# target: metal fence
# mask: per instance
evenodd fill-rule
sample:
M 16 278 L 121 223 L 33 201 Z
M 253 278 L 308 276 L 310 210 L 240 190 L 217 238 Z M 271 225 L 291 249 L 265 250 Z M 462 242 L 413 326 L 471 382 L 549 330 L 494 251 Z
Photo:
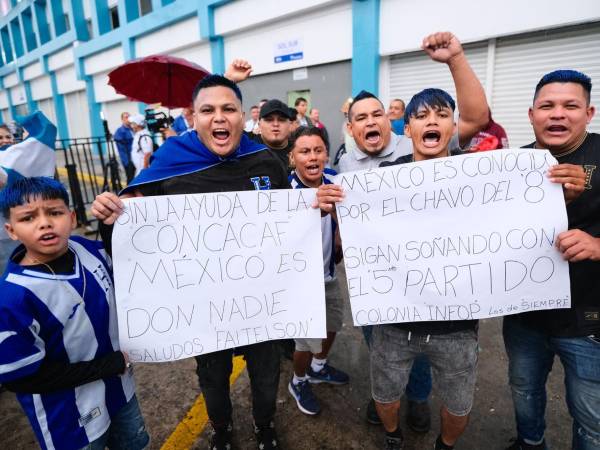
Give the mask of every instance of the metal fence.
M 87 208 L 94 200 L 97 194 L 108 190 L 118 193 L 126 183 L 124 171 L 120 167 L 116 151 L 116 144 L 112 138 L 108 137 L 95 137 L 60 140 L 56 140 L 57 162 L 57 175 L 69 189 L 72 206 L 76 213 L 78 224 L 82 226 L 89 226 L 94 219 L 87 214 Z

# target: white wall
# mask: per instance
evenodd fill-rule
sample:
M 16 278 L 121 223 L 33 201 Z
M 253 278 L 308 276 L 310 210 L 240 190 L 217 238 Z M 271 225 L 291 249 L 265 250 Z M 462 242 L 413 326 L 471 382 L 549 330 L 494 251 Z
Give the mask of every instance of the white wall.
M 84 65 L 86 75 L 90 75 L 96 73 L 105 72 L 124 63 L 124 57 L 122 47 L 119 45 L 95 54 L 85 58 Z
M 0 109 L 5 109 L 9 107 L 7 92 L 6 90 L 0 90 Z M 5 121 L 6 119 L 3 115 L 4 119 Z
M 85 81 L 77 80 L 75 68 L 74 66 L 67 66 L 55 72 L 57 81 L 58 89 L 58 93 L 63 93 L 73 92 L 79 90 L 85 89 Z
M 23 71 L 24 78 L 25 80 L 29 80 L 37 77 L 42 75 L 43 73 L 42 67 L 39 61 L 25 67 Z
M 20 83 L 17 75 L 16 72 L 14 72 L 10 74 L 5 76 L 3 82 L 4 80 L 4 87 L 7 88 L 15 86 Z
M 31 92 L 33 100 L 37 100 L 44 99 L 52 97 L 52 92 L 50 78 L 47 76 L 41 76 L 30 81 Z
M 201 43 L 177 50 L 170 52 L 170 55 L 186 59 L 187 60 L 199 65 L 206 69 L 207 71 L 212 72 L 212 67 L 210 45 L 207 43 L 201 42 Z
M 89 121 L 87 98 L 85 90 L 81 90 L 66 94 L 64 98 L 65 100 L 65 106 L 70 137 L 75 138 L 90 137 L 91 135 Z
M 381 0 L 380 23 L 380 52 L 383 56 L 419 49 L 423 36 L 438 31 L 453 31 L 462 42 L 471 42 L 496 37 L 592 21 L 600 19 L 600 0 L 572 0 L 567 3 L 562 0 L 503 0 L 499 2 L 464 0 L 431 0 L 419 3 L 409 0 Z
M 137 57 L 142 57 L 154 54 L 170 54 L 173 50 L 188 46 L 197 43 L 201 41 L 198 22 L 198 18 L 194 16 L 188 19 L 178 22 L 147 35 L 137 38 L 135 42 L 135 53 Z
M 313 10 L 306 14 L 296 14 L 285 20 L 262 26 L 246 31 L 229 35 L 225 39 L 225 61 L 228 62 L 236 58 L 248 59 L 253 65 L 255 75 L 326 63 L 351 59 L 352 55 L 352 14 L 351 3 L 347 2 L 329 7 Z M 279 42 L 286 41 L 292 39 L 301 39 L 303 43 L 303 59 L 275 64 L 274 59 L 275 45 Z
M 105 73 L 100 73 L 93 76 L 93 82 L 94 88 L 95 98 L 97 102 L 105 102 L 109 101 L 120 100 L 124 98 L 122 95 L 116 93 L 114 88 L 108 84 L 108 72 L 103 72 Z
M 225 35 L 234 32 L 238 32 L 246 28 L 253 27 L 259 24 L 271 22 L 277 19 L 292 15 L 296 16 L 309 10 L 329 4 L 340 3 L 346 0 L 304 0 L 300 2 L 295 0 L 260 0 L 260 4 L 255 0 L 237 0 L 237 1 L 229 3 L 216 9 L 214 19 L 215 33 L 219 35 Z
M 26 97 L 25 90 L 23 85 L 19 85 L 14 87 L 11 89 L 11 97 L 13 105 L 18 105 L 26 103 Z
M 61 68 L 74 64 L 73 47 L 68 47 L 64 49 L 53 54 L 48 57 L 48 66 L 49 70 L 54 71 Z
M 56 114 L 55 113 L 54 102 L 52 98 L 42 100 L 38 101 L 38 107 L 44 114 L 52 123 L 57 124 Z

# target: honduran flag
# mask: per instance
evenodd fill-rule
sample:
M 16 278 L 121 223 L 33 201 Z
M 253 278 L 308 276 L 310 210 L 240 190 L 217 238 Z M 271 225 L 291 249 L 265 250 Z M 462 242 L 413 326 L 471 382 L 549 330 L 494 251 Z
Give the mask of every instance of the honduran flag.
M 10 183 L 12 178 L 21 177 L 46 176 L 50 177 L 54 176 L 56 164 L 55 145 L 57 130 L 56 126 L 49 121 L 41 111 L 37 111 L 32 114 L 21 118 L 18 122 L 28 133 L 27 138 L 21 142 L 0 149 L 0 178 L 5 178 L 6 182 Z
M 150 166 L 144 169 L 130 182 L 128 186 L 119 193 L 120 195 L 131 192 L 138 186 L 205 170 L 231 160 L 235 160 L 267 149 L 266 145 L 254 142 L 243 133 L 238 147 L 233 153 L 225 157 L 220 157 L 208 149 L 200 140 L 195 129 L 177 136 L 169 137 L 152 156 L 150 160 Z

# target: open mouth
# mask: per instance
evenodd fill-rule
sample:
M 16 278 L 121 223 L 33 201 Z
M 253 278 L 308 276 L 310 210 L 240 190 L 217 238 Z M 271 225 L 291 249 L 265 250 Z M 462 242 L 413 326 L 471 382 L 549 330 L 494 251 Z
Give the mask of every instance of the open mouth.
M 563 133 L 567 131 L 569 129 L 563 125 L 550 125 L 547 129 L 549 132 L 554 133 Z
M 47 233 L 43 235 L 42 235 L 39 239 L 42 243 L 48 245 L 55 244 L 58 240 L 58 235 L 57 235 L 53 233 Z
M 214 129 L 212 133 L 213 138 L 218 142 L 226 142 L 230 135 L 230 131 L 223 129 Z
M 431 131 L 426 131 L 423 135 L 422 140 L 426 147 L 434 147 L 438 145 L 440 141 L 441 137 L 441 136 L 440 132 L 433 130 L 429 130 Z
M 379 131 L 374 130 L 366 133 L 365 138 L 366 142 L 370 144 L 377 144 L 379 141 L 381 136 Z
M 315 176 L 320 175 L 321 171 L 321 169 L 320 165 L 316 164 L 312 164 L 314 165 L 309 165 L 305 167 L 306 172 L 308 175 L 312 175 Z

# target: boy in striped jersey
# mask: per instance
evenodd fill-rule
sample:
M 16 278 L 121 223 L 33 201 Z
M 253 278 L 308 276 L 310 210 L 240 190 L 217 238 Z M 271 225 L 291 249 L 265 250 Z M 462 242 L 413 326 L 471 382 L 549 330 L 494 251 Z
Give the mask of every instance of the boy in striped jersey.
M 126 354 L 119 351 L 113 281 L 109 259 L 100 242 L 70 235 L 76 224 L 75 215 L 68 207 L 68 195 L 61 183 L 45 177 L 19 178 L 0 192 L 0 209 L 8 221 L 5 226 L 10 238 L 22 242 L 12 254 L 6 270 L 0 279 L 0 383 L 15 392 L 43 449 L 143 449 L 149 440 L 135 395 L 135 386 Z
M 288 386 L 289 391 L 296 401 L 298 407 L 304 414 L 313 415 L 320 413 L 320 406 L 311 389 L 311 383 L 326 383 L 334 385 L 341 385 L 350 382 L 347 374 L 327 364 L 327 357 L 332 346 L 337 332 L 342 328 L 343 316 L 343 300 L 338 281 L 335 274 L 337 225 L 331 213 L 323 216 L 321 225 L 323 248 L 327 335 L 327 339 L 295 339 L 295 351 L 293 357 L 294 375 Z M 291 144 L 290 165 L 294 170 L 289 178 L 292 188 L 317 188 L 322 184 L 331 184 L 326 175 L 331 174 L 335 175 L 335 172 L 326 173 L 325 165 L 328 159 L 324 131 L 316 127 L 300 127 L 293 136 Z

